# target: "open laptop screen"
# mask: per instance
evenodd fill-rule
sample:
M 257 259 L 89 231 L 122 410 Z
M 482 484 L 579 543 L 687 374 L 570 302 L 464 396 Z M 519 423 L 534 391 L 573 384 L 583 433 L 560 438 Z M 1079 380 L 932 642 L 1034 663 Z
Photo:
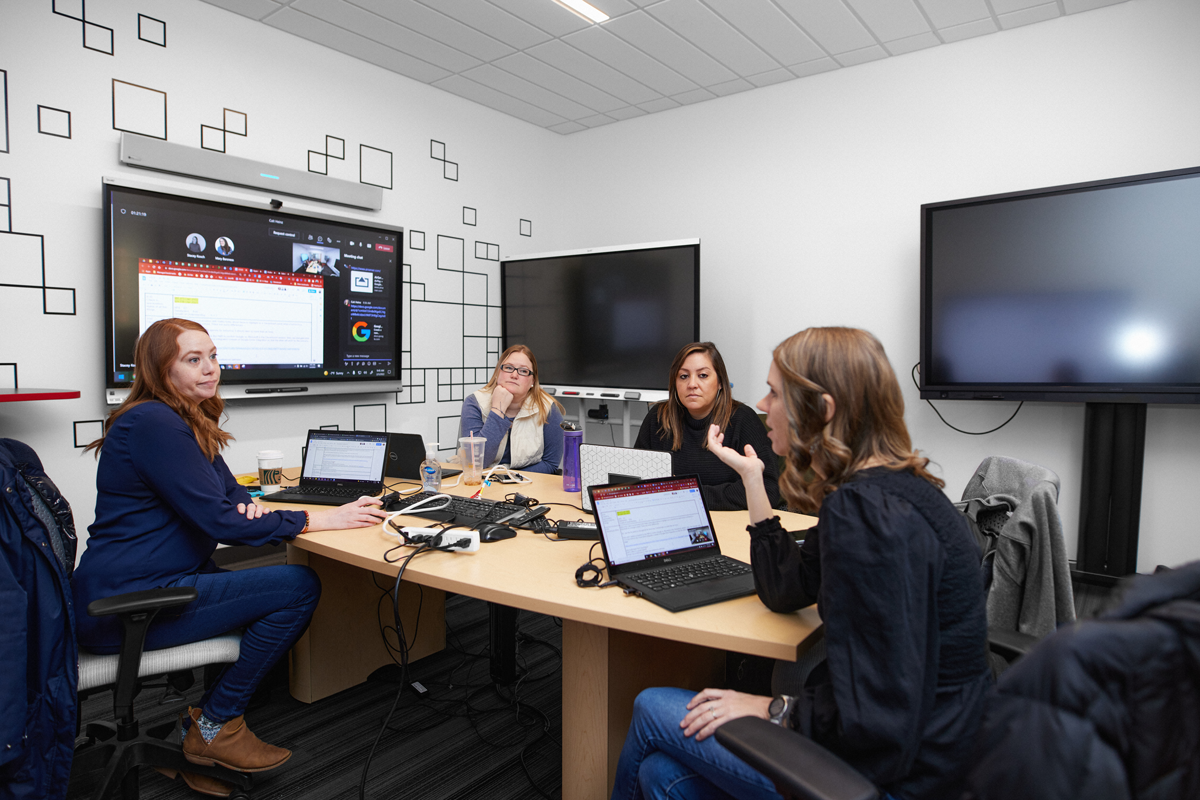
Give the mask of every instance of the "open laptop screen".
M 387 454 L 387 433 L 324 431 L 310 431 L 302 478 L 313 481 L 345 482 L 350 481 L 378 483 L 381 479 Z
M 698 477 L 674 477 L 610 487 L 592 487 L 591 493 L 609 564 L 618 567 L 668 556 L 716 548 L 716 539 L 703 501 Z

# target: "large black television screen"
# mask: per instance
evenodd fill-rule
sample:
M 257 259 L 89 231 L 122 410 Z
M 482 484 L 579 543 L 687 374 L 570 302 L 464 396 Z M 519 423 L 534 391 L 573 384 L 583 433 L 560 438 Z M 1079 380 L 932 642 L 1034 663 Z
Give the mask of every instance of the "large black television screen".
M 700 338 L 700 240 L 689 240 L 613 248 L 603 248 L 508 258 L 501 263 L 503 319 L 502 326 L 505 347 L 520 343 L 529 346 L 537 357 L 542 384 L 568 389 L 594 389 L 665 390 L 670 363 L 681 346 Z
M 104 181 L 106 313 L 106 392 L 109 403 L 121 402 L 133 380 L 133 348 L 138 335 L 156 320 L 172 317 L 189 318 L 206 326 L 216 345 L 222 369 L 222 395 L 227 398 L 274 396 L 281 393 L 328 393 L 400 390 L 402 230 L 342 219 L 316 216 L 150 190 Z
M 1200 403 L 1200 167 L 922 206 L 921 283 L 921 397 L 926 398 L 967 398 L 1121 402 Z

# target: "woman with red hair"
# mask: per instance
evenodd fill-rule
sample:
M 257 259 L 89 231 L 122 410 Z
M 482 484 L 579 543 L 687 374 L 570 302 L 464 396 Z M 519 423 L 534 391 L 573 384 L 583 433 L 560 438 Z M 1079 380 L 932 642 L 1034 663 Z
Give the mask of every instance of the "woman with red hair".
M 306 531 L 360 527 L 375 524 L 384 516 L 377 499 L 365 497 L 340 507 L 313 511 L 273 512 L 255 503 L 236 481 L 219 453 L 233 437 L 219 427 L 224 404 L 218 393 L 220 371 L 216 349 L 206 330 L 196 322 L 174 318 L 155 322 L 139 338 L 135 347 L 135 380 L 128 399 L 107 418 L 103 436 L 86 449 L 98 451 L 96 514 L 83 556 L 72 580 L 79 642 L 93 652 L 118 653 L 121 639 L 120 623 L 113 617 L 90 617 L 85 610 L 93 600 L 150 588 L 193 586 L 200 596 L 180 611 L 162 611 L 148 632 L 145 647 L 150 651 L 202 640 L 236 629 L 243 629 L 240 656 L 207 691 L 197 708 L 190 710 L 183 750 L 190 762 L 254 772 L 275 768 L 290 757 L 290 751 L 261 742 L 245 725 L 242 715 L 261 678 L 304 632 L 320 595 L 320 582 L 309 568 L 293 564 L 229 572 L 218 569 L 210 558 L 218 544 L 261 545 L 287 541 Z M 220 796 L 229 794 L 229 784 L 203 776 L 184 774 L 192 789 Z

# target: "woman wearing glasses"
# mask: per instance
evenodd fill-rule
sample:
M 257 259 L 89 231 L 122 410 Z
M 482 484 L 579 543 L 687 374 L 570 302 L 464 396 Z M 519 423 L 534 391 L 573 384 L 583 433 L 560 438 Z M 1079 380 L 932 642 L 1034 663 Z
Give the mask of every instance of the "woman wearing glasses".
M 553 473 L 559 466 L 563 451 L 562 406 L 540 387 L 536 359 L 530 349 L 523 345 L 515 345 L 504 351 L 490 381 L 482 388 L 465 399 L 461 416 L 460 435 L 481 435 L 487 439 L 484 462 L 486 468 L 499 463 L 530 472 Z

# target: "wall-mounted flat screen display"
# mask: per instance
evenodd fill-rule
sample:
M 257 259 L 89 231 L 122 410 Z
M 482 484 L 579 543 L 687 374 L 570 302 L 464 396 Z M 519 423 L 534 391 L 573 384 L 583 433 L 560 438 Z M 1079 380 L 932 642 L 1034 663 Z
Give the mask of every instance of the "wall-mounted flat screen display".
M 996 398 L 1074 401 L 1200 403 L 1200 167 L 922 206 L 921 327 L 921 396 L 925 398 Z
M 700 337 L 700 240 L 681 241 L 515 257 L 502 261 L 501 270 L 504 344 L 527 344 L 537 357 L 541 383 L 554 386 L 665 390 L 668 370 L 678 349 Z
M 334 218 L 323 218 L 104 183 L 106 246 L 106 385 L 111 390 L 129 386 L 134 378 L 133 349 L 137 338 L 152 322 L 175 316 L 204 324 L 216 345 L 222 369 L 222 395 L 228 398 L 293 392 L 382 391 L 399 390 L 401 294 L 402 230 Z

